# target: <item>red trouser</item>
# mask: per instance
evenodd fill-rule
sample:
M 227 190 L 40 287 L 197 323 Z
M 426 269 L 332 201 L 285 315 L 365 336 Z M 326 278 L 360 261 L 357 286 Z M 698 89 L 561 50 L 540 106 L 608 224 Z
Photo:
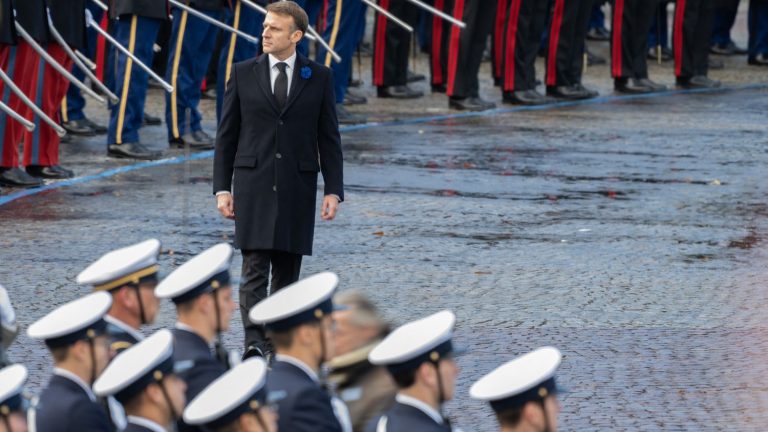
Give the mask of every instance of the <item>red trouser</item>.
M 17 46 L 0 45 L 0 66 L 20 89 L 26 95 L 32 97 L 36 82 L 38 62 L 39 58 L 31 46 L 21 40 Z M 19 145 L 25 130 L 20 124 L 2 113 L 0 124 L 2 140 L 0 144 L 0 167 L 7 168 L 19 167 Z M 0 97 L 12 109 L 29 120 L 32 120 L 32 112 L 11 90 L 0 81 Z

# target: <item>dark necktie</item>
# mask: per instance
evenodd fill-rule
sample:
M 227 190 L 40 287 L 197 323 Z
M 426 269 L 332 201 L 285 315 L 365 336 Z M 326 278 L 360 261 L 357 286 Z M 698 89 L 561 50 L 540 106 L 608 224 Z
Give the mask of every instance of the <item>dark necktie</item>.
M 281 111 L 284 107 L 287 100 L 288 84 L 288 78 L 286 72 L 287 63 L 282 62 L 275 64 L 279 71 L 279 73 L 275 81 L 274 88 L 274 95 L 279 108 Z

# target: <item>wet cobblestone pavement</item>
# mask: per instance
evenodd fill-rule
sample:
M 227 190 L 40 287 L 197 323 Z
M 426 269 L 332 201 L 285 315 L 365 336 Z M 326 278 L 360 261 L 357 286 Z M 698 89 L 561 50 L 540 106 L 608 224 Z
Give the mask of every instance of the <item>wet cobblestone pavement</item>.
M 348 196 L 337 221 L 316 224 L 315 256 L 305 259 L 303 275 L 329 269 L 341 274 L 341 289 L 358 288 L 370 295 L 397 324 L 447 307 L 458 314 L 457 341 L 471 350 L 458 360 L 461 370 L 456 399 L 445 409 L 465 431 L 494 431 L 490 409 L 466 396 L 471 383 L 498 364 L 538 346 L 553 344 L 565 354 L 558 381 L 570 391 L 561 398 L 564 431 L 675 431 L 764 431 L 768 422 L 768 300 L 765 239 L 768 232 L 767 133 L 768 87 L 754 86 L 744 90 L 600 101 L 593 103 L 453 118 L 423 123 L 391 124 L 348 130 L 343 135 Z M 9 289 L 23 328 L 52 308 L 87 292 L 74 284 L 76 274 L 95 258 L 114 247 L 157 236 L 163 243 L 162 269 L 164 275 L 202 249 L 231 237 L 233 225 L 218 216 L 211 192 L 211 160 L 203 155 L 200 159 L 130 171 L 21 198 L 0 207 L 0 281 Z M 62 159 L 84 176 L 131 164 L 105 158 L 103 136 L 64 145 Z M 31 367 L 32 388 L 39 389 L 51 369 L 44 347 L 21 335 L 9 355 Z M 447 113 L 437 95 L 415 104 L 368 105 L 378 120 Z M 164 149 L 165 127 L 143 129 L 144 140 Z M 226 343 L 238 347 L 242 332 L 238 316 Z M 158 327 L 172 325 L 172 305 L 165 304 Z M 750 69 L 741 82 L 759 82 Z M 239 254 L 232 270 L 239 275 Z

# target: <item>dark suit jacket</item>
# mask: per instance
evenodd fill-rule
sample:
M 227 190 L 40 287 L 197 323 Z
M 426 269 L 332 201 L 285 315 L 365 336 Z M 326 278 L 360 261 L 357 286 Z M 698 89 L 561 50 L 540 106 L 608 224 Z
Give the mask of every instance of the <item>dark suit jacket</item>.
M 88 395 L 78 384 L 67 378 L 55 374 L 51 379 L 48 386 L 40 396 L 36 414 L 36 431 L 41 432 L 106 432 L 111 431 L 112 427 L 104 410 L 97 402 L 92 402 Z
M 270 397 L 283 398 L 277 401 L 278 407 L 278 430 L 294 432 L 341 432 L 342 428 L 332 408 L 330 397 L 320 385 L 314 381 L 301 369 L 287 362 L 276 361 L 267 377 L 267 389 Z
M 167 20 L 170 13 L 170 7 L 167 0 L 111 0 L 109 8 L 110 17 L 115 19 L 123 15 L 135 15 L 152 18 Z
M 194 366 L 178 374 L 188 386 L 185 395 L 187 401 L 191 401 L 213 381 L 226 372 L 224 366 L 215 359 L 208 344 L 198 334 L 180 329 L 173 329 L 174 345 L 174 362 L 192 361 Z M 190 426 L 179 420 L 177 424 L 179 432 L 203 431 L 204 429 L 194 426 Z
M 55 27 L 64 39 L 72 48 L 84 51 L 87 45 L 86 38 L 85 5 L 87 0 L 48 0 L 48 5 L 50 10 L 51 18 Z
M 15 0 L 14 5 L 16 12 L 16 21 L 38 42 L 44 44 L 48 42 L 50 38 L 49 34 L 45 0 Z
M 424 412 L 414 407 L 396 402 L 384 415 L 387 417 L 387 432 L 403 432 L 407 431 L 430 432 L 451 432 L 451 427 L 445 424 L 438 424 Z M 374 419 L 365 430 L 367 432 L 377 432 L 377 426 L 381 417 Z
M 329 69 L 297 53 L 288 99 L 282 112 L 278 111 L 272 90 L 269 73 L 269 62 L 267 54 L 234 65 L 226 92 L 218 131 L 214 161 L 214 192 L 233 190 L 235 211 L 235 246 L 247 250 L 276 250 L 311 256 L 315 221 L 317 186 L 317 173 L 321 171 L 325 184 L 325 194 L 336 194 L 343 200 L 343 162 L 333 88 L 333 78 Z
M 0 0 L 0 44 L 13 45 L 17 43 L 17 37 L 14 25 L 13 24 L 13 5 L 12 0 Z

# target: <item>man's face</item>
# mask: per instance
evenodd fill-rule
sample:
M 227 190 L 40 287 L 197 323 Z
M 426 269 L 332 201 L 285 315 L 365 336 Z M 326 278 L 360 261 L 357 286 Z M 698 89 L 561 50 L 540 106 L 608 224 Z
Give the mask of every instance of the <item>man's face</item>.
M 439 371 L 441 379 L 444 400 L 452 400 L 454 395 L 455 382 L 459 371 L 459 369 L 453 358 L 449 357 L 439 361 Z
M 173 410 L 177 415 L 181 415 L 186 405 L 186 399 L 185 394 L 187 387 L 185 382 L 181 378 L 174 374 L 172 374 L 165 377 L 163 383 L 173 406 Z
M 97 377 L 102 373 L 107 366 L 111 358 L 110 354 L 110 350 L 108 340 L 106 335 L 100 335 L 93 339 L 94 356 L 96 361 L 96 369 Z
M 558 420 L 560 409 L 560 405 L 558 400 L 555 395 L 549 395 L 545 400 L 546 413 L 549 429 L 552 432 L 556 432 L 558 428 Z
M 229 329 L 231 317 L 237 306 L 232 297 L 232 287 L 228 285 L 226 286 L 215 290 L 213 295 L 216 296 L 219 312 L 219 320 L 220 318 L 219 327 L 223 333 Z
M 154 291 L 157 285 L 157 282 L 143 283 L 139 287 L 139 293 L 144 313 L 144 318 L 147 324 L 151 324 L 154 323 L 160 307 L 159 299 L 155 296 Z
M 295 49 L 295 45 L 300 41 L 302 35 L 301 31 L 297 30 L 292 17 L 287 15 L 276 14 L 272 12 L 268 12 L 264 20 L 262 36 L 263 52 L 279 56 L 286 53 L 286 57 L 290 56 Z

